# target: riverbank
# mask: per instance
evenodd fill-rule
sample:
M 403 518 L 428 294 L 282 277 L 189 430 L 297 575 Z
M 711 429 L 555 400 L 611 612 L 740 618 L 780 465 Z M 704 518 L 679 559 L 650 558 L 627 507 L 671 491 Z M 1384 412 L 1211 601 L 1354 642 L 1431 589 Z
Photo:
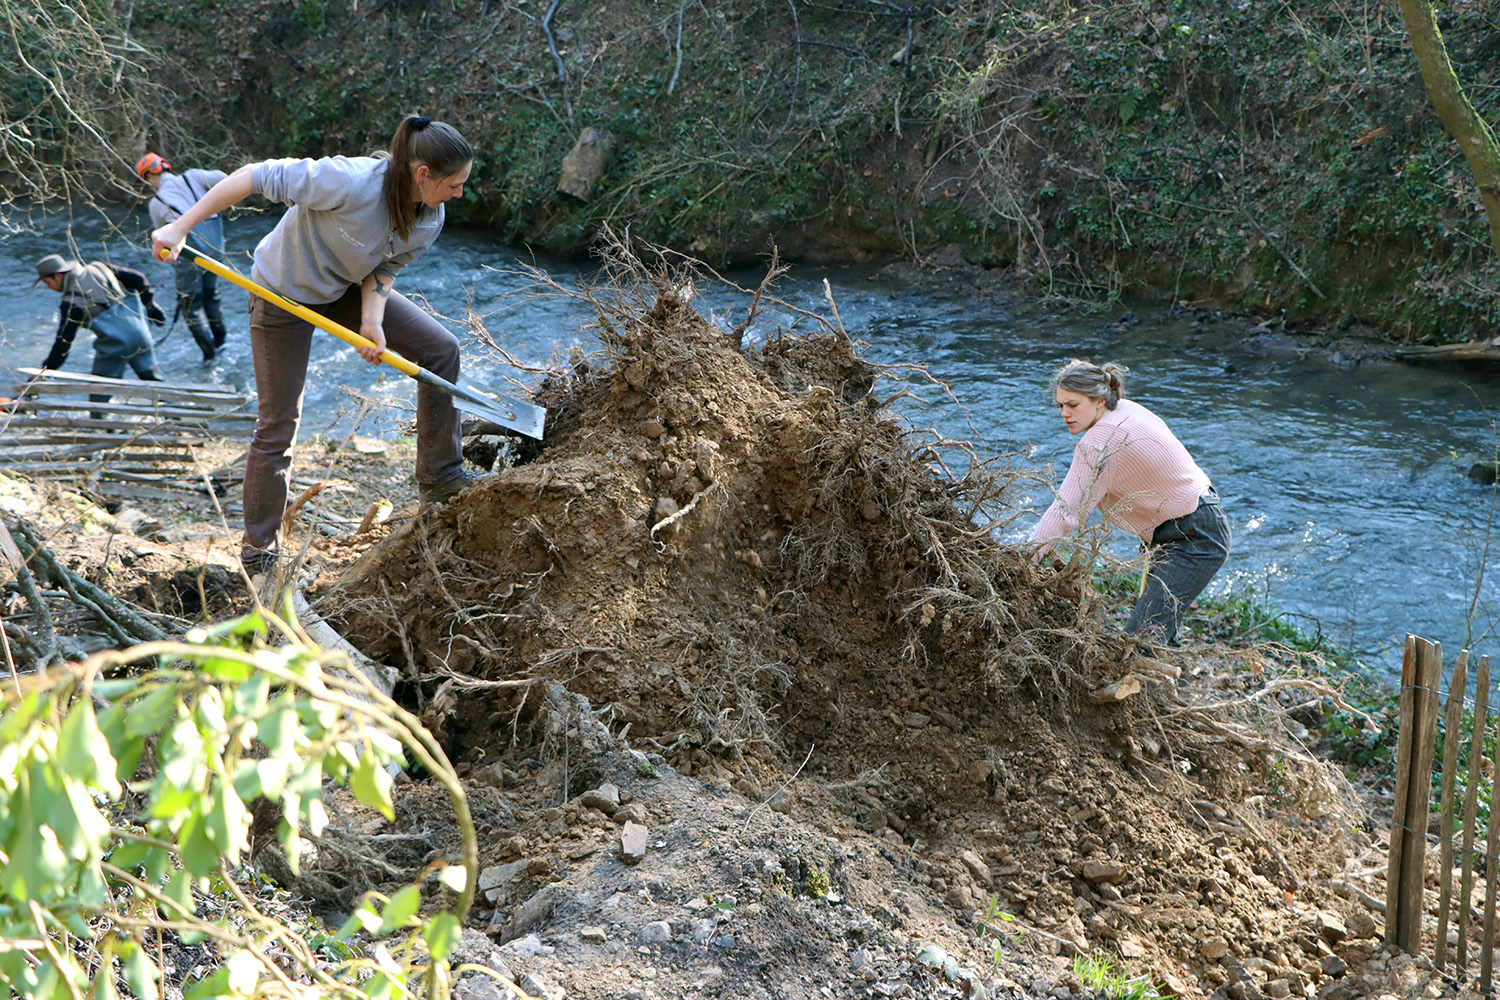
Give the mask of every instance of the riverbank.
M 901 375 L 861 359 L 832 321 L 746 349 L 687 305 L 677 283 L 620 261 L 618 295 L 593 296 L 604 354 L 549 378 L 538 396 L 553 418 L 541 455 L 503 468 L 441 510 L 412 505 L 408 454 L 312 446 L 299 470 L 393 502 L 390 520 L 356 535 L 324 535 L 299 519 L 291 574 L 321 614 L 366 653 L 400 671 L 399 697 L 437 735 L 462 776 L 480 832 L 483 906 L 472 915 L 466 957 L 535 981 L 537 994 L 589 997 L 754 996 L 1091 996 L 1073 960 L 1107 958 L 1179 995 L 1458 995 L 1419 963 L 1384 953 L 1378 909 L 1383 856 L 1380 775 L 1363 788 L 1311 751 L 1305 739 L 1339 699 L 1289 653 L 1198 642 L 1164 660 L 1143 661 L 1079 596 L 1093 590 L 1077 574 L 1041 572 L 972 524 L 989 521 L 1017 480 L 980 467 L 954 478 L 882 412 Z M 144 604 L 152 593 L 200 594 L 204 605 L 153 608 L 185 625 L 245 610 L 248 590 L 214 573 L 234 537 L 198 500 L 154 512 L 156 541 L 123 530 L 79 531 L 67 506 L 43 491 L 20 509 L 81 573 Z M 340 914 L 367 888 L 387 893 L 452 845 L 457 832 L 429 781 L 401 777 L 391 823 L 335 797 L 334 822 L 295 874 L 267 847 L 256 862 L 320 913 Z M 626 820 L 646 829 L 626 865 L 620 838 Z M 467 980 L 463 995 L 490 996 L 480 980 Z
M 1032 293 L 1097 301 L 1131 296 L 1232 306 L 1271 320 L 1341 329 L 1361 324 L 1396 342 L 1488 340 L 1500 315 L 1494 259 L 1471 178 L 1431 110 L 1395 7 L 1343 1 L 1305 12 L 1282 5 L 1178 5 L 1169 11 L 1069 3 L 821 6 L 500 4 L 348 7 L 311 1 L 272 10 L 261 0 L 232 0 L 186 15 L 167 5 L 136 8 L 129 30 L 149 44 L 173 50 L 151 81 L 169 91 L 149 114 L 156 144 L 174 159 L 222 165 L 249 157 L 355 152 L 383 144 L 398 111 L 423 108 L 459 123 L 481 152 L 465 197 L 452 216 L 547 254 L 586 254 L 604 221 L 717 264 L 755 261 L 775 243 L 786 258 L 810 261 L 923 261 L 954 245 L 972 262 L 1017 276 Z M 1449 55 L 1484 113 L 1489 27 L 1483 9 L 1462 3 L 1443 12 Z M 556 191 L 562 161 L 587 127 L 614 137 L 614 156 L 584 199 Z M 380 50 L 382 59 L 349 59 L 352 45 Z

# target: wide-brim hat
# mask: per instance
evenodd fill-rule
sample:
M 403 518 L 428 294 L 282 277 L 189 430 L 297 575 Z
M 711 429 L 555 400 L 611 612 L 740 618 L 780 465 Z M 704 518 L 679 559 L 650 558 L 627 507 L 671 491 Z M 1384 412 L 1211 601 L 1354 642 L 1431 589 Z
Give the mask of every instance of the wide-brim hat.
M 70 272 L 77 269 L 78 265 L 76 261 L 65 258 L 58 254 L 49 254 L 37 262 L 36 267 L 38 278 L 33 282 L 33 287 L 41 283 L 42 279 L 53 274 L 63 272 Z

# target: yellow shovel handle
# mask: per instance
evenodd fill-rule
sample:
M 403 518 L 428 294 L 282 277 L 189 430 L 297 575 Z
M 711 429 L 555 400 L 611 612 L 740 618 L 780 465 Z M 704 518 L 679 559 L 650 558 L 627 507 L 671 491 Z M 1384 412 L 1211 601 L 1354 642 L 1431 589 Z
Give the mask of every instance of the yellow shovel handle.
M 214 259 L 184 245 L 183 251 L 190 254 L 195 264 L 241 287 L 286 311 L 333 335 L 357 348 L 375 346 L 372 341 L 305 306 L 288 299 Z M 383 349 L 378 359 L 413 378 L 418 378 L 419 366 L 389 349 Z M 163 249 L 162 258 L 166 259 L 169 251 Z

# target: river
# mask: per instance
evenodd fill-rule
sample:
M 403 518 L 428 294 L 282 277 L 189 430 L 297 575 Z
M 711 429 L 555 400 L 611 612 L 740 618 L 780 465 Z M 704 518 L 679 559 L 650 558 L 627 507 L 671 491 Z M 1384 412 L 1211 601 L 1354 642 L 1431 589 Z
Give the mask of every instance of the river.
M 1496 491 L 1465 478 L 1472 460 L 1496 453 L 1496 426 L 1488 406 L 1500 387 L 1500 376 L 1349 359 L 1316 348 L 1310 341 L 1142 309 L 1137 323 L 1050 313 L 1033 306 L 979 305 L 907 286 L 867 268 L 794 269 L 780 295 L 793 305 L 826 313 L 822 281 L 828 278 L 843 322 L 879 363 L 925 363 L 963 405 L 943 404 L 911 416 L 948 436 L 979 440 L 981 454 L 1006 454 L 1063 472 L 1073 446 L 1046 392 L 1049 376 L 1061 362 L 1076 356 L 1128 365 L 1127 392 L 1163 416 L 1215 482 L 1235 529 L 1235 550 L 1209 593 L 1251 596 L 1354 655 L 1380 678 L 1397 679 L 1405 631 L 1416 632 L 1456 650 L 1469 638 L 1485 653 L 1500 613 L 1500 565 L 1490 565 L 1485 533 Z M 472 309 L 503 348 L 524 365 L 540 365 L 586 343 L 576 303 L 526 295 L 517 253 L 480 234 L 450 228 L 435 247 L 405 271 L 397 287 L 420 291 L 457 332 Z M 9 386 L 18 367 L 39 365 L 55 334 L 57 295 L 31 284 L 34 260 L 52 251 L 144 269 L 171 314 L 170 267 L 149 259 L 145 211 L 84 211 L 11 215 L 0 261 L 12 293 L 0 315 L 0 375 Z M 413 387 L 403 376 L 365 363 L 334 337 L 319 337 L 311 361 L 303 435 L 350 433 L 361 406 L 342 387 L 411 404 Z M 193 339 L 180 322 L 167 331 L 158 358 L 169 380 L 253 386 L 245 335 L 246 294 L 231 286 L 225 295 L 230 348 L 212 368 L 203 367 Z M 250 251 L 275 217 L 252 213 L 230 223 L 228 263 L 248 273 Z M 361 433 L 394 434 L 404 412 L 366 417 Z M 511 374 L 500 364 L 470 364 L 466 375 L 499 385 Z M 538 261 L 565 284 L 578 278 L 575 264 Z M 92 349 L 79 342 L 65 368 L 87 372 Z M 709 299 L 717 308 L 743 310 L 714 293 Z M 484 356 L 466 332 L 466 358 Z

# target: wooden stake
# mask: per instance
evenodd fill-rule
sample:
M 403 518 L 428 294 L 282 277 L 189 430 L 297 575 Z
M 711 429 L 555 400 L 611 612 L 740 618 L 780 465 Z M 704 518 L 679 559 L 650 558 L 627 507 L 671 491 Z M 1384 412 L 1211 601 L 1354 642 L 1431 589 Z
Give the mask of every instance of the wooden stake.
M 1453 801 L 1462 715 L 1466 694 L 1468 650 L 1464 649 L 1459 654 L 1449 684 L 1444 736 L 1444 751 L 1440 805 L 1440 860 L 1439 867 L 1440 889 L 1437 932 L 1435 944 L 1434 965 L 1440 971 L 1444 969 L 1446 962 L 1447 933 L 1453 892 L 1452 870 L 1454 847 L 1453 841 L 1454 825 Z
M 1463 971 L 1467 969 L 1467 951 L 1472 893 L 1473 849 L 1477 823 L 1477 804 L 1479 788 L 1484 779 L 1481 764 L 1488 711 L 1489 683 L 1489 656 L 1480 657 L 1476 674 L 1476 702 L 1471 743 L 1468 759 L 1457 931 L 1458 935 L 1455 963 L 1458 970 Z
M 1419 639 L 1417 643 L 1417 664 L 1414 706 L 1415 729 L 1412 741 L 1412 766 L 1408 781 L 1408 798 L 1405 813 L 1407 835 L 1403 840 L 1403 854 L 1401 864 L 1398 943 L 1408 954 L 1417 955 L 1421 952 L 1423 928 L 1426 840 L 1431 804 L 1431 777 L 1436 740 L 1442 665 L 1442 645 Z
M 1418 638 L 1408 632 L 1403 656 L 1399 702 L 1399 722 L 1398 741 L 1394 767 L 1395 784 L 1388 856 L 1385 942 L 1399 945 L 1403 943 L 1400 934 L 1400 890 L 1406 827 L 1406 810 L 1411 767 L 1413 731 L 1415 727 L 1416 645 Z

